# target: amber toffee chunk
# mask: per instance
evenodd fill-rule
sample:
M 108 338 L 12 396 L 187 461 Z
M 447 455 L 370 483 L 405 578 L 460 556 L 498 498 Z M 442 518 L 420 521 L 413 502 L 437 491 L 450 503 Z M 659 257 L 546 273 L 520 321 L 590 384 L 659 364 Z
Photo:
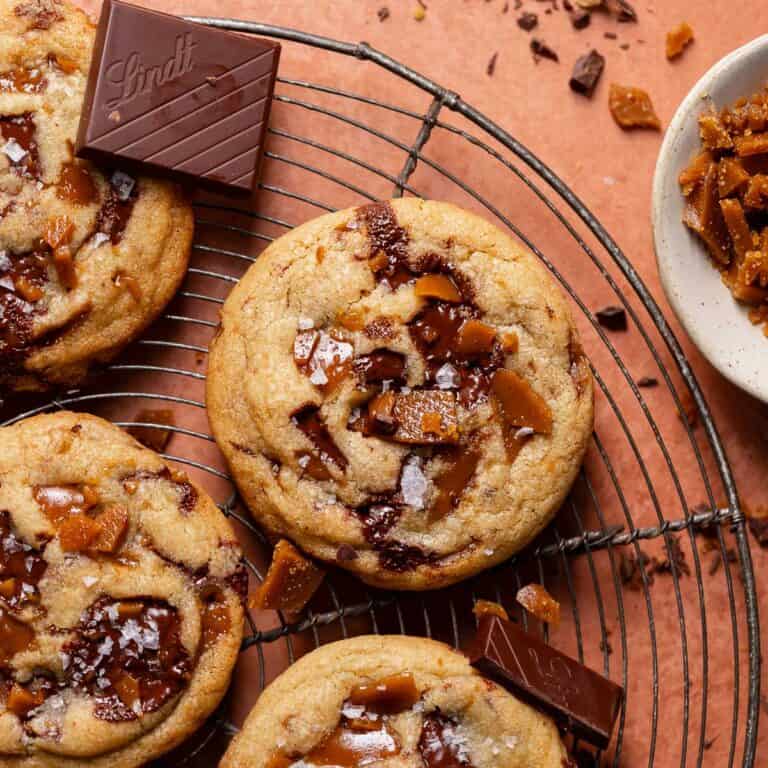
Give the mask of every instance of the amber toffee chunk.
M 272 561 L 265 578 L 252 599 L 252 606 L 262 609 L 280 610 L 290 613 L 297 613 L 303 610 L 319 587 L 324 577 L 325 573 L 305 557 L 288 540 L 282 539 L 275 546 Z
M 686 22 L 682 22 L 667 33 L 666 40 L 666 57 L 670 60 L 680 56 L 688 45 L 692 44 L 694 37 L 694 32 L 690 25 Z
M 679 181 L 685 201 L 683 221 L 700 239 L 735 299 L 749 306 L 749 319 L 754 324 L 763 326 L 764 333 L 768 336 L 768 271 L 768 230 L 765 222 L 768 203 L 768 90 L 762 90 L 719 111 L 710 107 L 699 116 L 699 126 L 702 149 L 680 173 Z
M 649 95 L 646 91 L 636 87 L 624 86 L 612 83 L 610 87 L 609 98 L 609 106 L 612 116 L 619 126 L 625 129 L 639 128 L 659 130 L 661 126 L 660 120 L 656 114 Z

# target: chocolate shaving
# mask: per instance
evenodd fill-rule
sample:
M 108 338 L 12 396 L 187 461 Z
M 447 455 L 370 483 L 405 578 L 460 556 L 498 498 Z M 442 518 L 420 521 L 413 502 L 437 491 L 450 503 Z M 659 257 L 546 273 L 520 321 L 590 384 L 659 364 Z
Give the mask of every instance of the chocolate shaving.
M 494 52 L 489 61 L 487 65 L 486 70 L 487 75 L 492 77 L 495 73 L 496 65 L 498 57 L 498 52 Z
M 603 72 L 605 64 L 605 59 L 596 49 L 592 49 L 590 52 L 576 60 L 569 84 L 571 89 L 586 96 L 591 96 Z
M 530 48 L 533 54 L 535 63 L 541 58 L 545 58 L 553 61 L 558 62 L 559 58 L 557 54 L 553 49 L 540 39 L 536 38 L 533 38 L 530 44 Z

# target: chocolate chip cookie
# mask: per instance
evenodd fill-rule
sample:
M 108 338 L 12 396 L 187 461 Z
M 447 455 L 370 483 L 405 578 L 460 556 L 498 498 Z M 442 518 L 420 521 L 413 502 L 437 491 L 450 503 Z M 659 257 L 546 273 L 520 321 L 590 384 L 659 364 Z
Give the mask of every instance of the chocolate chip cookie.
M 94 39 L 94 28 L 83 12 L 60 0 L 0 0 L 0 390 L 25 390 L 78 384 L 92 365 L 107 362 L 158 315 L 177 290 L 188 264 L 193 228 L 192 209 L 173 184 L 125 174 L 120 169 L 96 167 L 73 157 L 73 146 L 81 110 Z
M 324 765 L 357 767 L 365 764 L 408 766 L 415 768 L 533 768 L 562 768 L 570 763 L 554 723 L 472 669 L 465 657 L 442 643 L 416 637 L 396 636 L 365 636 L 325 645 L 295 663 L 265 690 L 222 760 L 220 768 L 282 768 Z
M 246 503 L 266 529 L 293 540 L 309 554 L 344 567 L 375 586 L 400 589 L 431 589 L 458 581 L 502 561 L 525 546 L 553 517 L 576 476 L 591 434 L 593 422 L 593 380 L 563 295 L 540 263 L 502 231 L 474 215 L 445 203 L 406 199 L 337 212 L 309 222 L 275 241 L 249 270 L 224 304 L 220 332 L 211 347 L 207 397 L 211 426 Z
M 242 637 L 246 580 L 233 530 L 210 498 L 189 480 L 117 427 L 91 415 L 64 412 L 27 419 L 0 431 L 0 763 L 4 768 L 135 767 L 167 751 L 196 729 L 215 708 L 226 690 Z

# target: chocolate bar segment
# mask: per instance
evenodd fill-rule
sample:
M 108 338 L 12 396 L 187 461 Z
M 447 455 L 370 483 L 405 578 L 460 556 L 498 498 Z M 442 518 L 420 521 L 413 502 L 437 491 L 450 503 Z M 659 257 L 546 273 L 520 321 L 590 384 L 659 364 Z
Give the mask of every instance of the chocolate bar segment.
M 471 662 L 484 676 L 494 679 L 520 698 L 546 712 L 573 733 L 602 749 L 607 747 L 623 700 L 623 691 L 621 687 L 527 633 L 513 623 L 494 615 L 482 615 L 480 619 L 476 638 L 468 653 Z
M 181 179 L 192 179 L 214 187 L 250 191 L 255 184 L 267 126 L 280 51 L 277 43 L 201 25 L 116 0 L 104 1 L 76 145 L 76 154 L 102 164 L 142 170 Z

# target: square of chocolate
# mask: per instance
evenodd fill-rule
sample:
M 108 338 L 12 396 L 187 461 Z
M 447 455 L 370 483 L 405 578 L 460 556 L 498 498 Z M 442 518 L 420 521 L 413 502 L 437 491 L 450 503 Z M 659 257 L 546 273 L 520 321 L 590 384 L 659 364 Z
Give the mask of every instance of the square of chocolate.
M 104 0 L 76 144 L 76 154 L 104 165 L 194 181 L 213 188 L 249 192 L 256 185 L 281 47 L 274 42 L 202 25 L 116 0 Z

